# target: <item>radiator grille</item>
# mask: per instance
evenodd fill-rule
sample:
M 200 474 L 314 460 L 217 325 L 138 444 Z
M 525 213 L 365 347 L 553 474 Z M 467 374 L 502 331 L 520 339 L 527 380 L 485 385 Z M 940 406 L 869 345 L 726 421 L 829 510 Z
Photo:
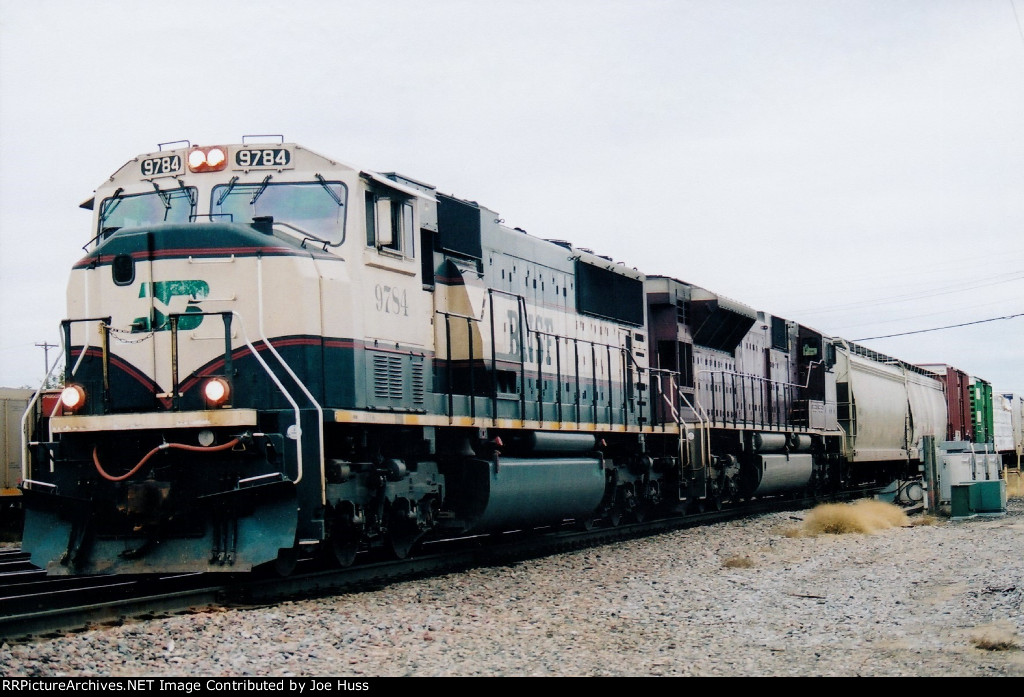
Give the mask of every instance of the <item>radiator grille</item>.
M 416 362 L 412 364 L 412 374 L 411 383 L 413 404 L 422 405 L 425 400 L 424 364 L 421 362 Z
M 390 399 L 401 400 L 403 396 L 402 361 L 400 356 L 384 354 L 377 354 L 373 356 L 374 390 L 375 397 L 382 399 Z

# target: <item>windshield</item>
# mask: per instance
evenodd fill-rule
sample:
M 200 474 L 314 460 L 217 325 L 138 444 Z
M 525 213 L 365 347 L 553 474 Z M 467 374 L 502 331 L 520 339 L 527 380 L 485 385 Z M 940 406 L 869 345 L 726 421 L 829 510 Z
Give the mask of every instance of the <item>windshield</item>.
M 196 189 L 191 187 L 123 196 L 117 195 L 103 200 L 100 208 L 99 227 L 100 232 L 110 228 L 132 227 L 157 223 L 187 223 L 195 214 Z
M 333 245 L 339 245 L 344 241 L 345 227 L 345 206 L 347 198 L 347 187 L 339 182 L 273 183 L 265 179 L 262 183 L 232 183 L 216 186 L 213 191 L 211 206 L 211 215 L 230 215 L 233 222 L 249 222 L 257 216 L 272 216 L 275 221 L 290 224 L 301 230 Z

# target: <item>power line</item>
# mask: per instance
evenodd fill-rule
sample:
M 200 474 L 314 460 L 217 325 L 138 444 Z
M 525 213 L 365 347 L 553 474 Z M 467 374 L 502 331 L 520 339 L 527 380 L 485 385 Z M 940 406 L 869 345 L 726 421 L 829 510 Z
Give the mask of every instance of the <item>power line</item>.
M 979 308 L 1005 304 L 1005 300 L 1001 298 L 990 302 L 956 307 L 950 306 L 938 311 L 897 317 L 892 319 L 861 321 L 856 324 L 851 324 L 829 325 L 828 330 L 834 332 L 842 332 L 865 326 L 877 326 L 882 324 L 905 323 L 909 320 L 943 315 L 948 316 L 951 311 L 956 311 L 973 310 Z
M 1012 315 L 981 320 L 946 326 L 894 334 L 856 339 L 851 340 L 856 342 L 896 337 L 929 332 L 978 324 L 1014 318 L 1024 316 L 1024 312 Z
M 843 304 L 791 311 L 790 314 L 817 315 L 845 311 L 853 309 L 877 307 L 883 305 L 899 303 L 907 301 L 927 299 L 947 294 L 960 293 L 985 287 L 1024 280 L 1024 273 L 1017 271 L 988 278 L 962 280 L 950 285 L 903 294 L 876 298 L 870 298 Z

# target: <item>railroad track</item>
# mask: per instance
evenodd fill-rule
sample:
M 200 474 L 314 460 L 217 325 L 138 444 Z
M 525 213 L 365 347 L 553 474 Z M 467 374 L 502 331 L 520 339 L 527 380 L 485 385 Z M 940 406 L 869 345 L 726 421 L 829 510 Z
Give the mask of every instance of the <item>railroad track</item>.
M 815 504 L 811 500 L 787 499 L 684 516 L 582 530 L 568 524 L 562 527 L 479 536 L 425 543 L 416 555 L 403 560 L 384 559 L 364 552 L 352 567 L 327 569 L 315 560 L 301 560 L 292 575 L 282 578 L 267 573 L 60 577 L 49 577 L 28 562 L 28 554 L 18 550 L 0 551 L 0 642 L 26 642 L 36 638 L 217 607 L 234 607 L 273 604 L 284 600 L 350 592 L 474 567 L 513 563 L 547 555 L 664 533 L 674 530 L 782 510 L 800 510 Z

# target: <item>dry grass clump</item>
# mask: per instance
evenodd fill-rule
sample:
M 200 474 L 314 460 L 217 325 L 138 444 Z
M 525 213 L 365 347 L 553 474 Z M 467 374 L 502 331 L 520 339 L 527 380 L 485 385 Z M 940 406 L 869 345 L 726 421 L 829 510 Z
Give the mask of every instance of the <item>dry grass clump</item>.
M 1017 642 L 1010 638 L 981 636 L 975 636 L 971 641 L 976 648 L 989 651 L 1000 651 L 1017 650 L 1021 648 Z
M 752 568 L 754 564 L 753 560 L 746 556 L 734 556 L 723 561 L 722 568 Z
M 824 534 L 871 533 L 895 527 L 905 527 L 910 525 L 909 519 L 902 509 L 896 505 L 871 499 L 862 499 L 849 504 L 821 504 L 808 513 L 803 523 L 804 532 L 811 535 Z

